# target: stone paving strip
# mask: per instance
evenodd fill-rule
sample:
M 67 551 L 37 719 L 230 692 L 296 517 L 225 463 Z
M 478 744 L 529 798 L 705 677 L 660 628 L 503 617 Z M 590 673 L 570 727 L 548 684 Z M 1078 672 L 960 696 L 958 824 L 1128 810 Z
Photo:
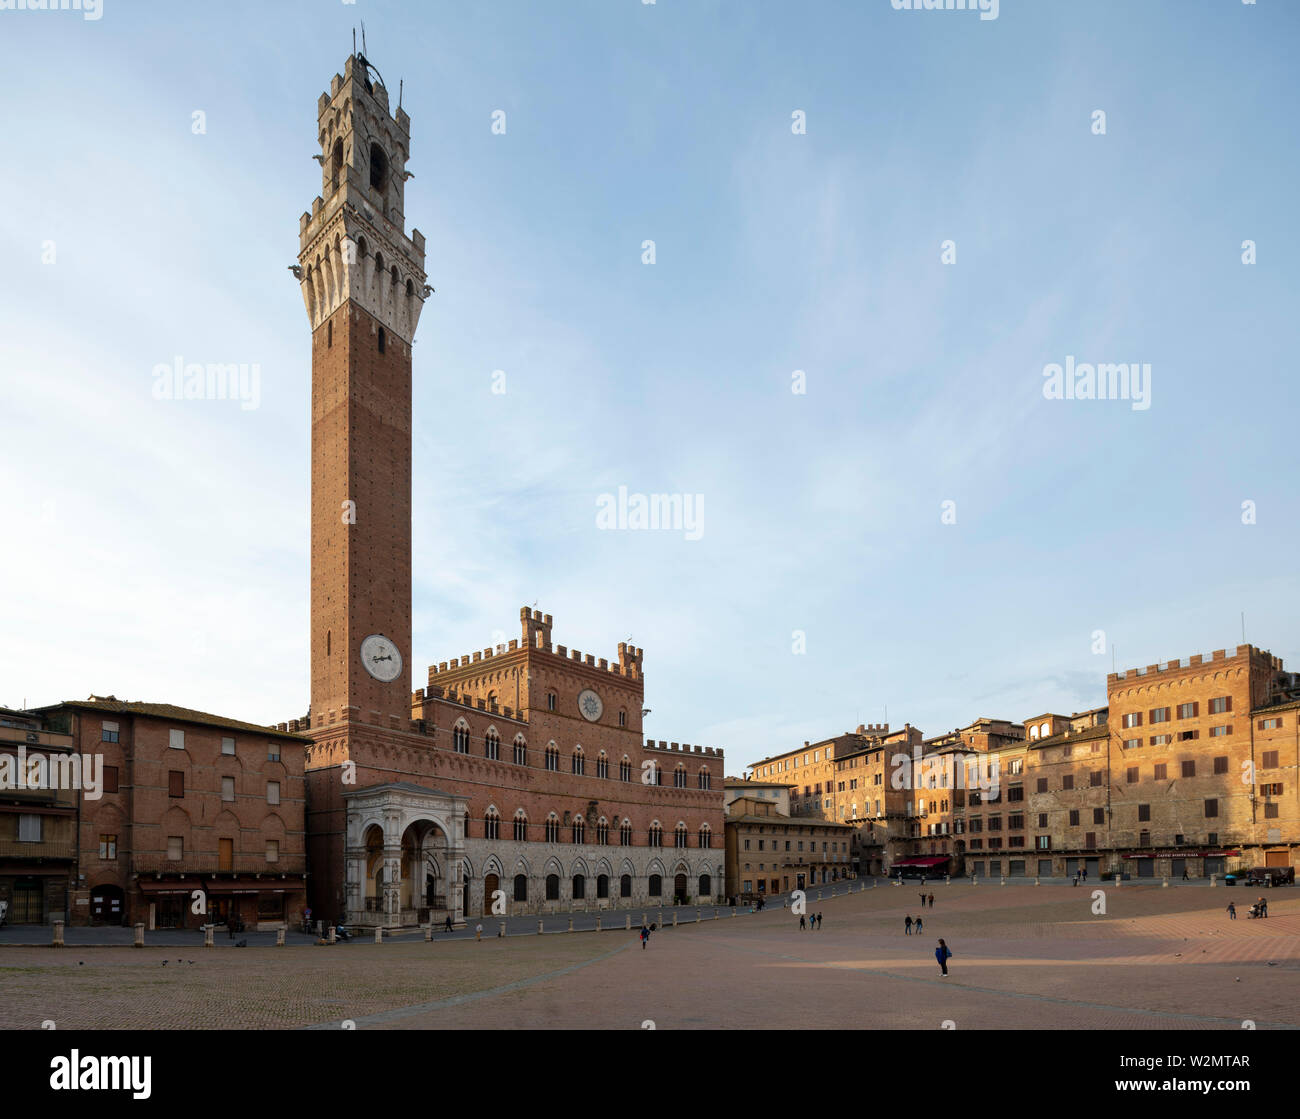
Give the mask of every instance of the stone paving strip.
M 920 912 L 917 896 L 890 887 L 818 900 L 822 929 L 800 932 L 797 918 L 779 907 L 757 914 L 660 929 L 643 951 L 633 930 L 433 941 L 403 936 L 382 945 L 256 947 L 220 952 L 198 948 L 0 948 L 0 1028 L 36 1028 L 49 1019 L 59 1028 L 338 1028 L 345 1019 L 361 1028 L 864 1028 L 1125 1028 L 1163 1030 L 1300 1028 L 1300 892 L 1271 891 L 1269 919 L 1253 920 L 1229 920 L 1223 910 L 1233 891 L 1164 889 L 1127 884 L 1106 888 L 1106 914 L 1092 914 L 1092 889 L 977 886 L 938 887 L 921 936 L 904 936 L 902 917 Z M 940 977 L 932 950 L 942 935 L 954 951 L 949 978 Z

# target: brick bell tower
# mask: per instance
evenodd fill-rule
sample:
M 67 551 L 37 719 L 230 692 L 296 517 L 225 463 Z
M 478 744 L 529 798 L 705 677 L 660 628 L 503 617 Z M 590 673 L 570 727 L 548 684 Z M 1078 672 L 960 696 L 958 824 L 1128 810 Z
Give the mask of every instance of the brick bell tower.
M 307 752 L 308 841 L 312 865 L 309 901 L 322 917 L 339 913 L 343 897 L 343 762 L 365 766 L 389 734 L 409 730 L 411 713 L 412 557 L 412 340 L 427 293 L 422 234 L 404 232 L 404 194 L 411 122 L 400 106 L 393 114 L 377 71 L 361 54 L 353 54 L 317 103 L 322 189 L 300 221 L 299 279 L 312 334 L 311 446 L 310 735 L 314 742 Z
M 404 233 L 404 190 L 409 149 L 409 118 L 402 109 L 389 113 L 387 92 L 363 56 L 353 54 L 317 105 L 323 191 L 300 221 L 299 275 L 312 333 L 311 530 L 311 710 L 313 727 L 338 720 L 405 727 L 410 716 L 411 570 L 412 341 L 426 294 L 423 235 Z

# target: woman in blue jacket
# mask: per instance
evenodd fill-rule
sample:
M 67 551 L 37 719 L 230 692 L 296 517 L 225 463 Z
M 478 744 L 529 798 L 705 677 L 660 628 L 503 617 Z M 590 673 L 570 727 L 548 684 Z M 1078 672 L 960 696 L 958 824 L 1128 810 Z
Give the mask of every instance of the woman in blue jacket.
M 947 960 L 953 955 L 946 945 L 944 939 L 940 938 L 934 953 L 941 969 L 941 974 L 946 977 L 948 975 Z

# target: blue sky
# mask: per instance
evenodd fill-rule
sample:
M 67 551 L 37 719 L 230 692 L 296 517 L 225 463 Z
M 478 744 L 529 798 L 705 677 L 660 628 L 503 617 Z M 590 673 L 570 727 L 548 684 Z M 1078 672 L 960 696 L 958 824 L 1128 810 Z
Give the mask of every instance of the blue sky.
M 170 4 L 106 0 L 98 22 L 71 12 L 0 12 L 0 60 L 7 74 L 0 246 L 8 274 L 0 307 L 1 481 L 10 513 L 1 554 L 0 704 L 44 703 L 96 693 L 177 703 L 265 723 L 301 715 L 307 704 L 308 323 L 293 279 L 299 216 L 319 190 L 315 107 L 365 19 L 370 57 L 413 119 L 406 221 L 426 234 L 432 285 L 415 344 L 415 684 L 428 665 L 515 636 L 520 605 L 553 613 L 556 642 L 606 657 L 626 638 L 646 649 L 648 737 L 725 746 L 733 773 L 761 755 L 887 717 L 937 734 L 981 715 L 1017 718 L 1102 704 L 1113 644 L 1120 669 L 1236 644 L 1242 634 L 1300 668 L 1296 575 L 1297 132 L 1299 6 L 1281 0 L 1060 3 L 1003 0 L 992 22 L 966 12 L 895 12 L 887 0 L 812 3 L 604 0 L 587 2 Z M 1044 399 L 1043 366 L 1066 360 L 1151 364 L 1151 403 Z M 261 402 L 154 400 L 151 369 L 173 360 L 258 363 Z M 597 530 L 596 499 L 622 486 L 634 493 L 703 494 L 704 533 Z

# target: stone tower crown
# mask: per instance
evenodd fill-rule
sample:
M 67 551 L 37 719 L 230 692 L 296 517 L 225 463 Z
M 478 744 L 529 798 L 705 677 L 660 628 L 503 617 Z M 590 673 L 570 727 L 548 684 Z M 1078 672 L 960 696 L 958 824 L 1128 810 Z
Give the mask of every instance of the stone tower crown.
M 300 249 L 297 273 L 313 332 L 350 299 L 405 342 L 411 344 L 428 289 L 424 269 L 425 237 L 416 229 L 408 239 L 404 230 L 404 191 L 410 139 L 410 118 L 400 107 L 390 115 L 387 91 L 363 55 L 349 56 L 342 75 L 333 76 L 329 93 L 322 93 L 318 103 L 318 140 L 321 148 L 322 192 L 300 219 Z

